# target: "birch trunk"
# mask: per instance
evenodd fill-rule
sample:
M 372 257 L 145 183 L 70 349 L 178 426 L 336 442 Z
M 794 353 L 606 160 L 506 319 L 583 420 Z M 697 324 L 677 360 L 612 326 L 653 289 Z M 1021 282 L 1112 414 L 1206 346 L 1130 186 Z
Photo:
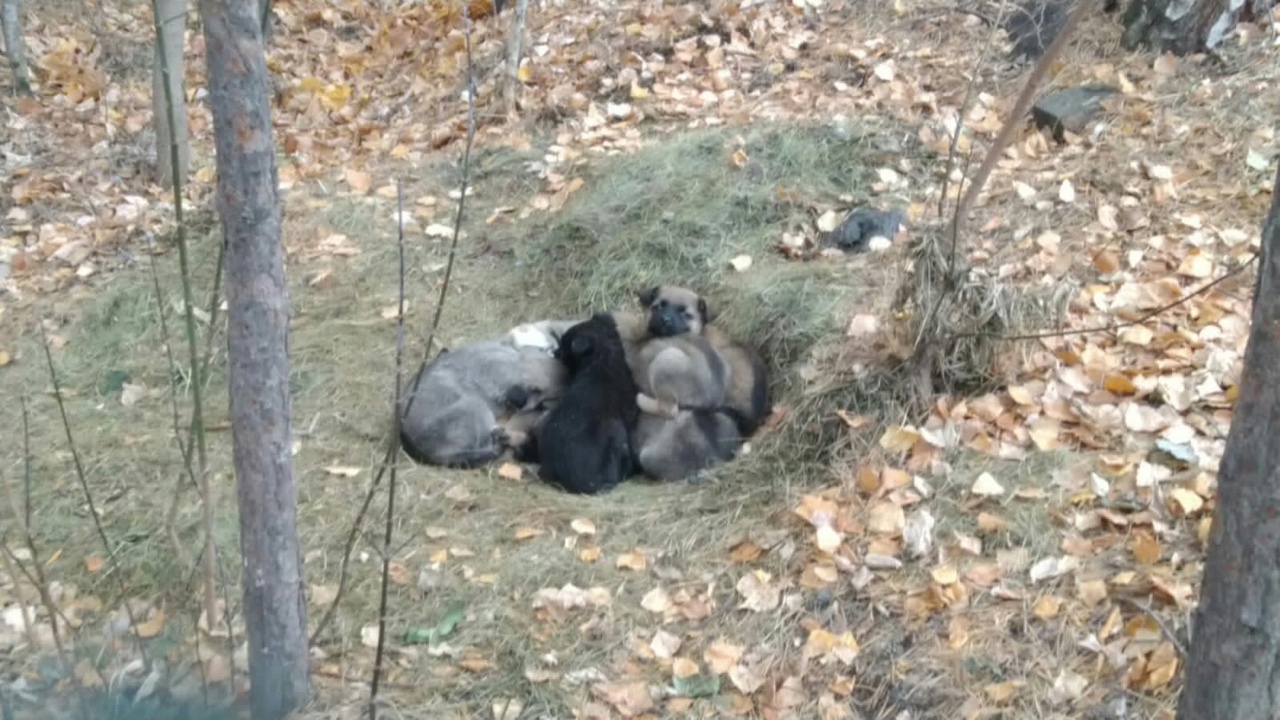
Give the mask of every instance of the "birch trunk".
M 0 0 L 0 28 L 3 32 L 5 50 L 13 74 L 16 90 L 22 94 L 31 94 L 29 66 L 26 59 L 25 46 L 22 32 L 20 0 Z
M 183 76 L 184 70 L 183 53 L 186 22 L 186 0 L 155 0 L 154 6 L 159 14 L 157 21 L 162 37 L 157 37 L 153 54 L 153 119 L 157 143 L 156 182 L 163 187 L 171 187 L 175 174 L 172 165 L 171 144 L 176 140 L 178 151 L 177 177 L 185 183 L 189 165 L 190 148 L 188 138 Z M 168 97 L 172 99 L 174 127 L 169 127 Z M 166 96 L 166 79 L 169 91 Z

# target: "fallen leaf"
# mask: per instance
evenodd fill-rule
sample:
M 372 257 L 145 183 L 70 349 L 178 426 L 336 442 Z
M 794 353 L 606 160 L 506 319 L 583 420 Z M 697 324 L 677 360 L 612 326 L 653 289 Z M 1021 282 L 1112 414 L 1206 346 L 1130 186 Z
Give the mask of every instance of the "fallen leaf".
M 703 652 L 703 659 L 711 671 L 717 674 L 726 674 L 736 665 L 743 655 L 744 649 L 740 646 L 735 645 L 722 641 L 715 641 Z
M 370 174 L 352 169 L 348 169 L 345 176 L 348 184 L 356 193 L 363 195 L 368 193 L 372 187 L 372 178 Z
M 104 563 L 102 558 L 95 556 L 87 556 L 84 560 L 86 571 L 90 573 L 97 573 L 103 567 Z
M 600 683 L 592 687 L 592 693 L 597 697 L 613 706 L 622 715 L 628 718 L 635 717 L 653 708 L 654 704 L 648 690 L 647 684 L 642 681 L 634 681 L 624 682 L 614 682 Z
M 139 638 L 146 639 L 152 638 L 156 636 L 163 630 L 166 618 L 163 610 L 156 609 L 149 620 L 135 626 L 135 633 Z
M 593 521 L 583 518 L 579 518 L 571 521 L 570 527 L 576 534 L 584 536 L 596 535 L 596 527 Z
M 499 468 L 497 472 L 498 476 L 505 479 L 513 481 L 518 481 L 522 479 L 523 475 L 523 468 L 518 464 L 510 462 L 505 462 Z
M 984 693 L 991 702 L 997 704 L 1002 704 L 1015 696 L 1020 684 L 1013 681 L 1007 681 L 1000 683 L 984 685 Z
M 640 571 L 646 569 L 646 559 L 643 551 L 638 548 L 632 552 L 620 554 L 616 562 L 617 569 L 626 569 Z
M 987 472 L 982 472 L 971 488 L 971 493 L 975 495 L 987 497 L 999 496 L 1005 494 L 1005 488 L 999 484 L 991 473 Z
M 698 675 L 700 671 L 698 664 L 694 661 L 683 657 L 679 657 L 674 660 L 672 668 L 673 676 L 679 678 L 688 678 Z
M 734 257 L 730 260 L 730 264 L 733 269 L 738 272 L 744 272 L 752 266 L 753 262 L 751 255 L 742 254 Z
M 644 609 L 654 613 L 664 613 L 671 605 L 670 597 L 664 589 L 660 587 L 655 587 L 642 598 L 641 605 Z
M 752 610 L 756 612 L 766 612 L 774 610 L 780 603 L 780 591 L 775 587 L 770 587 L 768 583 L 770 578 L 767 573 L 757 570 L 742 577 L 736 585 L 737 592 L 745 598 L 739 607 Z
M 357 467 L 343 466 L 334 465 L 323 468 L 328 474 L 341 477 L 351 478 L 356 476 L 360 473 L 362 469 Z
M 649 647 L 657 658 L 666 660 L 673 658 L 680 648 L 682 644 L 681 638 L 663 630 L 659 629 L 650 642 Z
M 891 535 L 900 535 L 905 527 L 905 512 L 901 507 L 889 500 L 880 500 L 871 505 L 868 511 L 868 530 L 873 533 Z

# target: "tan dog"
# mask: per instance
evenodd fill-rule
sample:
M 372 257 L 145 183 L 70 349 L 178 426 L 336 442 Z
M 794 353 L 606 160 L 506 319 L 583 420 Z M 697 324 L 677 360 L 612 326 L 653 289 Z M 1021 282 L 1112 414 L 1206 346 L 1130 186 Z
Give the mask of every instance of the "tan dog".
M 692 290 L 673 286 L 659 286 L 639 293 L 640 300 L 648 309 L 648 332 L 652 338 L 671 338 L 685 333 L 702 336 L 716 351 L 729 368 L 725 402 L 743 436 L 750 436 L 772 411 L 766 366 L 757 352 L 749 347 L 736 342 L 720 329 L 709 324 L 715 319 L 715 313 L 707 301 Z
M 639 389 L 637 403 L 643 411 L 632 442 L 640 466 L 647 474 L 662 479 L 687 478 L 719 461 L 731 459 L 742 442 L 767 411 L 768 400 L 763 365 L 752 352 L 733 343 L 721 332 L 709 332 L 710 308 L 704 299 L 688 289 L 661 285 L 638 294 L 646 314 L 618 313 L 614 315 L 627 348 L 628 360 Z M 745 368 L 739 378 L 736 364 Z

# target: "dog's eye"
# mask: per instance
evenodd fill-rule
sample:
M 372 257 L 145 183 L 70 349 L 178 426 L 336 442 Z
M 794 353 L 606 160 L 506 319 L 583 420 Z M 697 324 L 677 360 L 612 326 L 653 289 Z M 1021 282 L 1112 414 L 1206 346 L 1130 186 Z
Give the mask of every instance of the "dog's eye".
M 664 299 L 658 302 L 657 305 L 659 308 L 663 308 L 665 309 L 668 305 L 668 301 Z

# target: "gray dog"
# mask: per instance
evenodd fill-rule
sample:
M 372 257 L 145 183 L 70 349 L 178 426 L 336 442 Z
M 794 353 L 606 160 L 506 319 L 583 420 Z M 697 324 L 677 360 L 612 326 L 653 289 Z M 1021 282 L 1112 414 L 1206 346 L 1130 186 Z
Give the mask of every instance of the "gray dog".
M 424 367 L 415 393 L 412 380 L 402 401 L 400 437 L 407 454 L 418 462 L 451 467 L 474 467 L 497 459 L 507 447 L 520 447 L 529 431 L 558 399 L 567 381 L 567 370 L 554 355 L 562 334 L 578 321 L 547 321 L 521 325 L 500 336 L 476 341 L 440 355 Z

